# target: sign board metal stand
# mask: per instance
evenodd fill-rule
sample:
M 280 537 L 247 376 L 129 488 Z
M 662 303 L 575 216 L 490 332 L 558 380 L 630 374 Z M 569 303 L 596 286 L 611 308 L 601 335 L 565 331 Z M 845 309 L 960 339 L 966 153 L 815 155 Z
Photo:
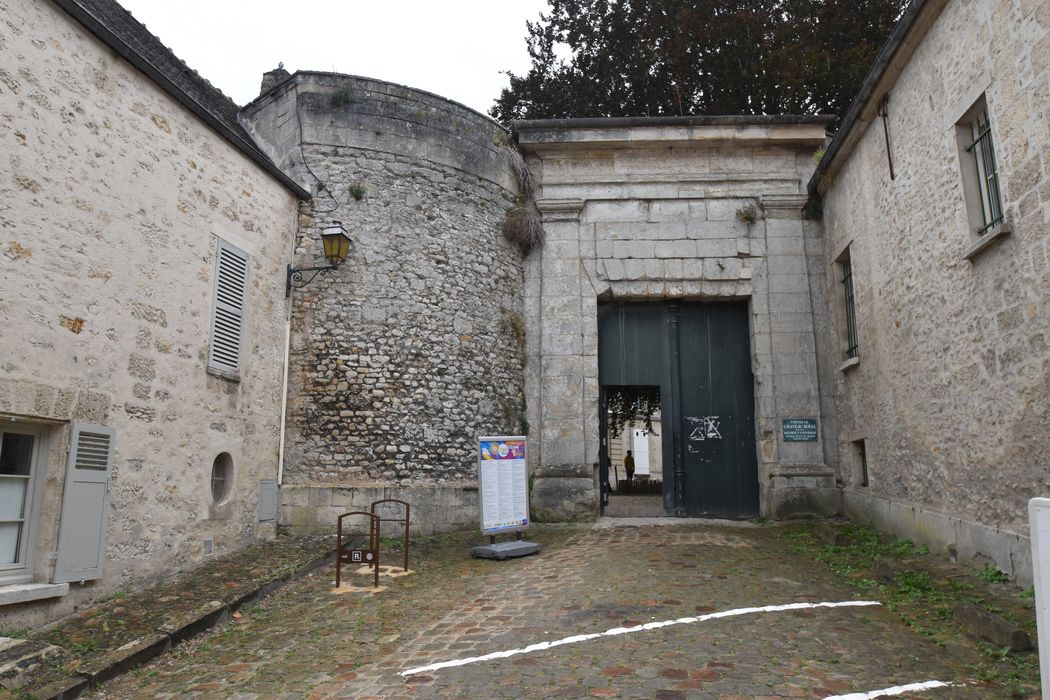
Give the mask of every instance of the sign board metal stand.
M 472 548 L 471 553 L 474 557 L 501 560 L 529 555 L 540 552 L 541 544 L 523 540 L 523 532 L 529 525 L 528 482 L 526 451 L 526 438 L 522 436 L 481 436 L 478 440 L 479 480 L 479 493 L 482 533 L 489 536 L 489 544 Z M 516 540 L 507 542 L 496 542 L 496 535 L 502 532 L 515 532 Z
M 1038 640 L 1042 694 L 1042 698 L 1050 698 L 1050 498 L 1034 498 L 1029 501 L 1029 512 Z

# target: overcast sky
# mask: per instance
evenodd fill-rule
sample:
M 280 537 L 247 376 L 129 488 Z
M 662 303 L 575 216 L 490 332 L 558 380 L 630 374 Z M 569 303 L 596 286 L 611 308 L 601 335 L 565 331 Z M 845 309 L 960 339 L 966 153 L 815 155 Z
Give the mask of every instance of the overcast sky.
M 508 81 L 502 71 L 526 72 L 529 65 L 525 42 L 527 20 L 534 20 L 548 7 L 545 0 L 284 0 L 120 0 L 122 5 L 194 69 L 242 106 L 257 96 L 262 73 L 282 62 L 290 73 L 299 70 L 335 71 L 380 79 L 430 91 L 486 113 Z

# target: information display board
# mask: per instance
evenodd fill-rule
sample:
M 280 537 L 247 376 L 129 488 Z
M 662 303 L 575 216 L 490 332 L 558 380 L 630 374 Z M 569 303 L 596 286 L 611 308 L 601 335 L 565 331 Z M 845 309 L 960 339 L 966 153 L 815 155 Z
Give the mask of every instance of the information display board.
M 522 436 L 481 436 L 478 440 L 479 486 L 482 533 L 488 534 L 525 529 L 529 524 L 528 479 L 526 452 L 526 438 Z

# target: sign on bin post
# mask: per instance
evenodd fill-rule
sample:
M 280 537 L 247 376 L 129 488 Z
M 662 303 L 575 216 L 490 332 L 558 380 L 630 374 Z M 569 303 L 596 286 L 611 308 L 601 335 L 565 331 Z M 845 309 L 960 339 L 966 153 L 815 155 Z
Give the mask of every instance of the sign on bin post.
M 1041 681 L 1043 698 L 1050 698 L 1050 498 L 1034 498 L 1029 501 L 1029 510 L 1033 568 Z
M 472 548 L 471 555 L 477 557 L 503 560 L 538 553 L 542 547 L 537 543 L 525 541 L 521 533 L 529 526 L 529 492 L 527 454 L 527 442 L 525 436 L 479 436 L 478 441 L 478 465 L 481 532 L 491 538 L 489 544 Z M 496 543 L 496 535 L 502 532 L 517 532 L 516 541 Z

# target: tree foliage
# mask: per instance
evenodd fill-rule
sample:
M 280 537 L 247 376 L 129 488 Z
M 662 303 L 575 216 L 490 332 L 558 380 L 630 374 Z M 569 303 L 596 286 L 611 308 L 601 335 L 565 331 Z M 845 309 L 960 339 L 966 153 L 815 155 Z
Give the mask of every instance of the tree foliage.
M 533 64 L 526 75 L 508 74 L 510 83 L 489 112 L 503 123 L 516 119 L 714 114 L 844 114 L 864 76 L 885 41 L 906 0 L 551 0 L 551 11 L 528 25 L 527 47 Z
M 647 432 L 653 432 L 652 417 L 660 411 L 660 394 L 658 386 L 625 385 L 623 386 L 607 386 L 606 391 L 608 431 L 611 438 L 618 438 L 626 425 L 641 419 Z

